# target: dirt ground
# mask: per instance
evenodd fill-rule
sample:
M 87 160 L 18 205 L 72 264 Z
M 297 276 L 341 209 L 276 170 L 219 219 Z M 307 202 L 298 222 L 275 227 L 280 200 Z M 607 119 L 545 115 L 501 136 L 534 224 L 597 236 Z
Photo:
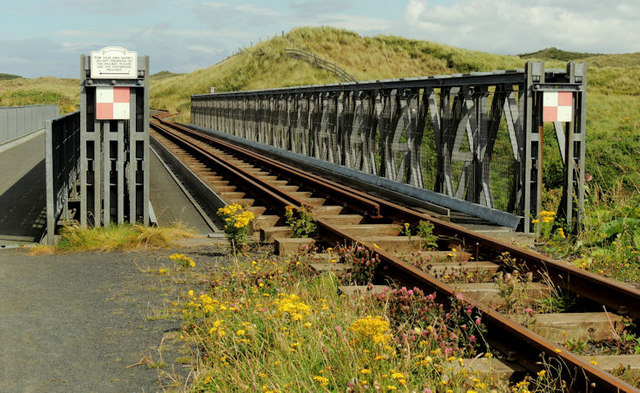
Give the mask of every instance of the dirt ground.
M 206 280 L 207 274 L 215 263 L 229 263 L 227 244 L 217 242 L 211 245 L 149 252 L 29 256 L 25 250 L 0 250 L 0 392 L 140 392 L 181 391 L 191 374 L 190 351 L 178 338 L 181 326 L 177 311 L 169 312 L 172 302 L 178 301 L 196 282 Z M 185 254 L 195 259 L 196 267 L 187 271 L 171 272 L 177 265 L 167 257 L 176 252 Z M 170 274 L 159 274 L 159 268 L 167 268 Z

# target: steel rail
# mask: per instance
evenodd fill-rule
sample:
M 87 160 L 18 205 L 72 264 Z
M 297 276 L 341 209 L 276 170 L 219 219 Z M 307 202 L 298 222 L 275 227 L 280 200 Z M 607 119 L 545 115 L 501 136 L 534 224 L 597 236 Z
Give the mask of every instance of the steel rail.
M 515 362 L 528 370 L 536 372 L 542 369 L 540 364 L 543 359 L 539 354 L 543 354 L 548 358 L 556 358 L 563 366 L 561 372 L 563 380 L 576 382 L 585 388 L 573 391 L 596 392 L 639 392 L 634 387 L 571 353 L 561 349 L 555 344 L 495 311 L 472 299 L 465 298 L 452 287 L 430 276 L 423 271 L 394 257 L 394 256 L 372 244 L 347 233 L 329 224 L 321 218 L 317 218 L 317 222 L 322 229 L 332 233 L 332 237 L 339 236 L 346 240 L 359 243 L 365 247 L 371 252 L 377 254 L 386 268 L 385 275 L 400 282 L 405 286 L 410 285 L 424 290 L 428 289 L 447 299 L 458 298 L 475 308 L 481 314 L 489 335 L 487 340 L 491 346 L 508 355 L 509 360 Z
M 469 85 L 477 86 L 482 85 L 490 86 L 498 84 L 515 85 L 524 84 L 525 77 L 523 72 L 513 71 L 508 71 L 503 73 L 494 73 L 462 75 L 458 77 L 452 76 L 441 77 L 437 76 L 422 78 L 410 78 L 394 80 L 384 80 L 357 82 L 351 82 L 323 85 L 287 87 L 275 89 L 220 93 L 193 95 L 192 99 L 196 101 L 200 99 L 213 98 L 255 97 L 276 96 L 283 94 L 328 93 L 338 93 L 346 91 L 376 91 L 394 89 L 415 89 L 426 88 L 457 87 Z
M 383 275 L 399 281 L 406 285 L 414 285 L 426 291 L 433 291 L 446 300 L 456 297 L 472 306 L 481 314 L 489 333 L 488 340 L 491 345 L 512 358 L 517 358 L 518 364 L 533 372 L 540 370 L 541 354 L 550 359 L 556 359 L 561 365 L 561 376 L 564 381 L 572 381 L 574 391 L 595 392 L 638 392 L 634 387 L 601 370 L 573 354 L 562 350 L 558 346 L 498 313 L 474 300 L 462 298 L 461 294 L 452 287 L 434 278 L 417 268 L 399 260 L 394 256 L 370 243 L 348 233 L 332 225 L 318 216 L 316 220 L 321 230 L 321 235 L 328 240 L 342 242 L 357 242 L 368 248 L 370 252 L 378 254 L 385 270 Z M 485 236 L 473 233 L 455 225 L 444 222 L 423 214 L 411 213 L 415 218 L 427 219 L 452 232 L 462 229 L 466 232 L 463 237 L 490 243 L 492 247 L 501 247 L 514 250 L 516 247 L 490 239 Z M 273 198 L 279 209 L 292 205 L 300 208 L 304 204 L 293 197 Z M 387 209 L 410 213 L 410 209 L 394 206 L 388 201 L 384 206 L 383 213 Z M 517 256 L 522 257 L 544 257 L 535 253 L 521 249 Z M 251 183 L 262 183 L 265 187 L 259 190 L 265 192 L 264 188 L 277 190 L 247 172 L 247 176 L 256 178 Z M 203 150 L 194 145 L 195 150 Z M 226 166 L 234 167 L 231 163 Z
M 241 168 L 229 164 L 215 154 L 206 151 L 184 139 L 157 123 L 151 122 L 150 126 L 159 131 L 184 149 L 189 151 L 213 163 L 220 170 L 232 179 L 239 181 L 237 184 L 243 184 L 245 188 L 252 187 L 260 191 L 259 193 L 253 192 L 257 198 L 268 204 L 277 204 L 282 205 L 283 210 L 288 205 L 296 204 L 300 206 L 305 204 L 299 199 L 289 195 L 278 189 L 272 187 L 266 182 L 254 176 Z
M 266 158 L 248 150 L 220 140 L 211 136 L 176 123 L 160 120 L 165 124 L 175 127 L 192 136 L 214 143 L 218 146 L 224 146 L 248 157 L 253 157 L 260 162 L 270 162 L 272 169 L 280 168 L 287 171 L 287 174 L 298 173 L 303 174 L 300 179 L 313 179 L 314 185 L 319 186 L 324 182 L 330 185 L 326 190 L 340 189 L 341 200 L 346 201 L 351 200 L 361 204 L 365 200 L 377 209 L 373 217 L 381 215 L 400 222 L 408 222 L 414 224 L 421 220 L 432 222 L 436 234 L 459 240 L 462 246 L 475 252 L 479 248 L 498 254 L 506 252 L 519 261 L 524 269 L 539 276 L 545 273 L 559 287 L 575 293 L 583 297 L 597 302 L 619 313 L 636 319 L 640 318 L 640 290 L 577 268 L 558 260 L 481 234 L 405 207 L 326 179 L 270 158 Z M 357 210 L 359 205 L 350 204 Z
M 284 94 L 313 93 L 324 92 L 328 93 L 350 91 L 377 91 L 391 89 L 410 89 L 473 86 L 484 85 L 524 85 L 526 78 L 524 69 L 502 71 L 484 72 L 475 72 L 467 74 L 439 75 L 435 76 L 395 79 L 389 79 L 317 85 L 296 86 L 271 89 L 213 93 L 192 95 L 192 100 L 201 100 L 213 97 L 227 98 L 232 97 L 253 97 L 276 96 Z M 554 69 L 546 69 L 545 74 L 548 80 L 553 80 L 556 74 L 566 73 L 566 70 Z M 579 89 L 578 84 L 570 84 L 571 88 Z
M 312 182 L 317 191 L 320 189 L 337 201 L 349 204 L 353 209 L 367 215 L 372 218 L 381 218 L 380 213 L 380 204 L 371 200 L 366 194 L 355 193 L 353 189 L 346 189 L 340 184 L 299 169 L 292 166 L 261 155 L 244 148 L 239 147 L 193 130 L 176 123 L 168 122 L 162 119 L 158 119 L 161 123 L 175 128 L 180 130 L 184 133 L 224 148 L 232 150 L 241 154 L 245 158 L 269 167 L 269 169 L 281 171 L 286 171 L 287 175 L 299 181 L 308 182 Z

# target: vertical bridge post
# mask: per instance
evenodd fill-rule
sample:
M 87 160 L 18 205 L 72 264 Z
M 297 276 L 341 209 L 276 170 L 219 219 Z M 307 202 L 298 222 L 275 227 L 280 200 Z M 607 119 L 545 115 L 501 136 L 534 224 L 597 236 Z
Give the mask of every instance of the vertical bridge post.
M 149 58 L 119 47 L 107 47 L 97 51 L 92 51 L 90 56 L 81 55 L 81 85 L 80 180 L 80 223 L 83 228 L 90 226 L 107 226 L 113 223 L 140 222 L 149 225 Z
M 529 62 L 524 69 L 389 80 L 385 80 L 238 92 L 223 92 L 191 96 L 191 121 L 193 125 L 246 140 L 250 143 L 280 149 L 307 158 L 384 178 L 411 194 L 452 209 L 474 214 L 493 222 L 530 232 L 534 229 L 533 220 L 541 212 L 543 168 L 542 160 L 544 92 L 571 93 L 573 118 L 563 125 L 554 120 L 558 145 L 563 160 L 565 181 L 562 204 L 558 208 L 558 217 L 565 220 L 568 226 L 575 228 L 582 218 L 584 198 L 584 156 L 586 100 L 586 68 L 584 63 L 569 63 L 567 70 L 545 69 L 544 64 Z

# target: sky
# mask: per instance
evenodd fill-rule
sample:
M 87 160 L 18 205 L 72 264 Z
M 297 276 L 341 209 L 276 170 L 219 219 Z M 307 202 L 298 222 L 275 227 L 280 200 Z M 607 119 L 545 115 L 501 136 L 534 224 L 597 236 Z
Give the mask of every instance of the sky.
M 150 57 L 151 73 L 162 71 L 188 72 L 212 65 L 244 47 L 301 26 L 331 26 L 351 30 L 365 36 L 395 35 L 499 54 L 518 54 L 531 52 L 553 46 L 564 50 L 598 53 L 627 53 L 640 51 L 640 0 L 618 0 L 611 2 L 599 0 L 270 0 L 224 1 L 162 0 L 0 0 L 0 73 L 9 73 L 31 78 L 40 76 L 79 77 L 79 55 L 108 46 L 117 45 Z

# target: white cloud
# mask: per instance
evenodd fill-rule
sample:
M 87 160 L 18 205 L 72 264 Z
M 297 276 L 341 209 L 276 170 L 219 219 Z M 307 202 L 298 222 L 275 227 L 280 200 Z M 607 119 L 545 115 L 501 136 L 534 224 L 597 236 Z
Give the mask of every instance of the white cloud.
M 247 40 L 255 37 L 255 34 L 249 33 L 245 31 L 223 30 L 194 29 L 172 29 L 165 32 L 169 35 L 174 37 L 195 38 L 193 39 L 204 38 L 232 38 L 236 39 Z
M 56 7 L 69 7 L 88 14 L 106 14 L 119 15 L 126 14 L 143 13 L 143 10 L 150 9 L 161 6 L 163 2 L 159 0 L 137 0 L 133 1 L 129 0 L 51 0 L 47 3 Z
M 207 55 L 212 55 L 216 56 L 222 54 L 223 50 L 208 46 L 202 45 L 187 45 L 185 48 L 188 50 L 195 52 L 209 54 Z
M 11 40 L 0 40 L 0 53 L 4 54 L 0 58 L 0 72 L 4 72 L 18 75 L 26 77 L 30 77 L 47 75 L 71 77 L 76 77 L 79 73 L 79 54 L 75 53 L 68 53 L 65 49 L 65 45 L 53 41 L 47 38 L 39 38 L 41 39 Z M 42 69 L 43 58 L 48 68 Z M 37 53 L 37 58 L 35 61 L 33 53 Z
M 509 0 L 462 0 L 449 4 L 433 4 L 428 0 L 409 0 L 404 17 L 405 25 L 396 25 L 394 29 L 410 36 L 456 46 L 500 53 L 509 53 L 513 54 L 533 51 L 553 46 L 566 50 L 612 53 L 619 52 L 632 52 L 640 50 L 640 3 L 635 0 L 619 0 L 615 6 L 602 1 L 588 0 L 578 3 L 572 0 L 530 0 L 526 2 Z
M 366 16 L 362 13 L 354 14 L 353 12 L 343 13 L 336 12 L 336 10 L 344 11 L 353 9 L 348 0 L 311 0 L 299 2 L 289 2 L 288 8 L 280 9 L 254 3 L 208 2 L 204 3 L 194 2 L 190 3 L 189 8 L 201 22 L 215 30 L 246 25 L 248 31 L 255 31 L 253 39 L 259 38 L 271 31 L 287 30 L 299 26 L 329 26 L 347 29 L 363 33 L 382 32 L 391 27 L 391 20 L 387 19 Z M 242 37 L 244 41 L 242 45 L 246 44 L 247 37 Z
M 337 11 L 343 12 L 352 10 L 353 8 L 351 1 L 347 0 L 307 0 L 303 1 L 289 1 L 289 7 L 294 13 L 300 17 L 308 17 L 311 15 L 320 14 L 329 12 L 333 13 Z
M 105 39 L 122 38 L 126 37 L 127 35 L 119 31 L 118 32 L 108 31 L 99 31 L 77 30 L 58 30 L 54 34 L 62 37 L 79 38 L 101 38 Z
M 390 20 L 363 16 L 334 14 L 319 14 L 314 17 L 314 21 L 308 24 L 318 26 L 316 25 L 330 26 L 355 31 L 360 33 L 381 32 L 391 27 L 392 23 Z

